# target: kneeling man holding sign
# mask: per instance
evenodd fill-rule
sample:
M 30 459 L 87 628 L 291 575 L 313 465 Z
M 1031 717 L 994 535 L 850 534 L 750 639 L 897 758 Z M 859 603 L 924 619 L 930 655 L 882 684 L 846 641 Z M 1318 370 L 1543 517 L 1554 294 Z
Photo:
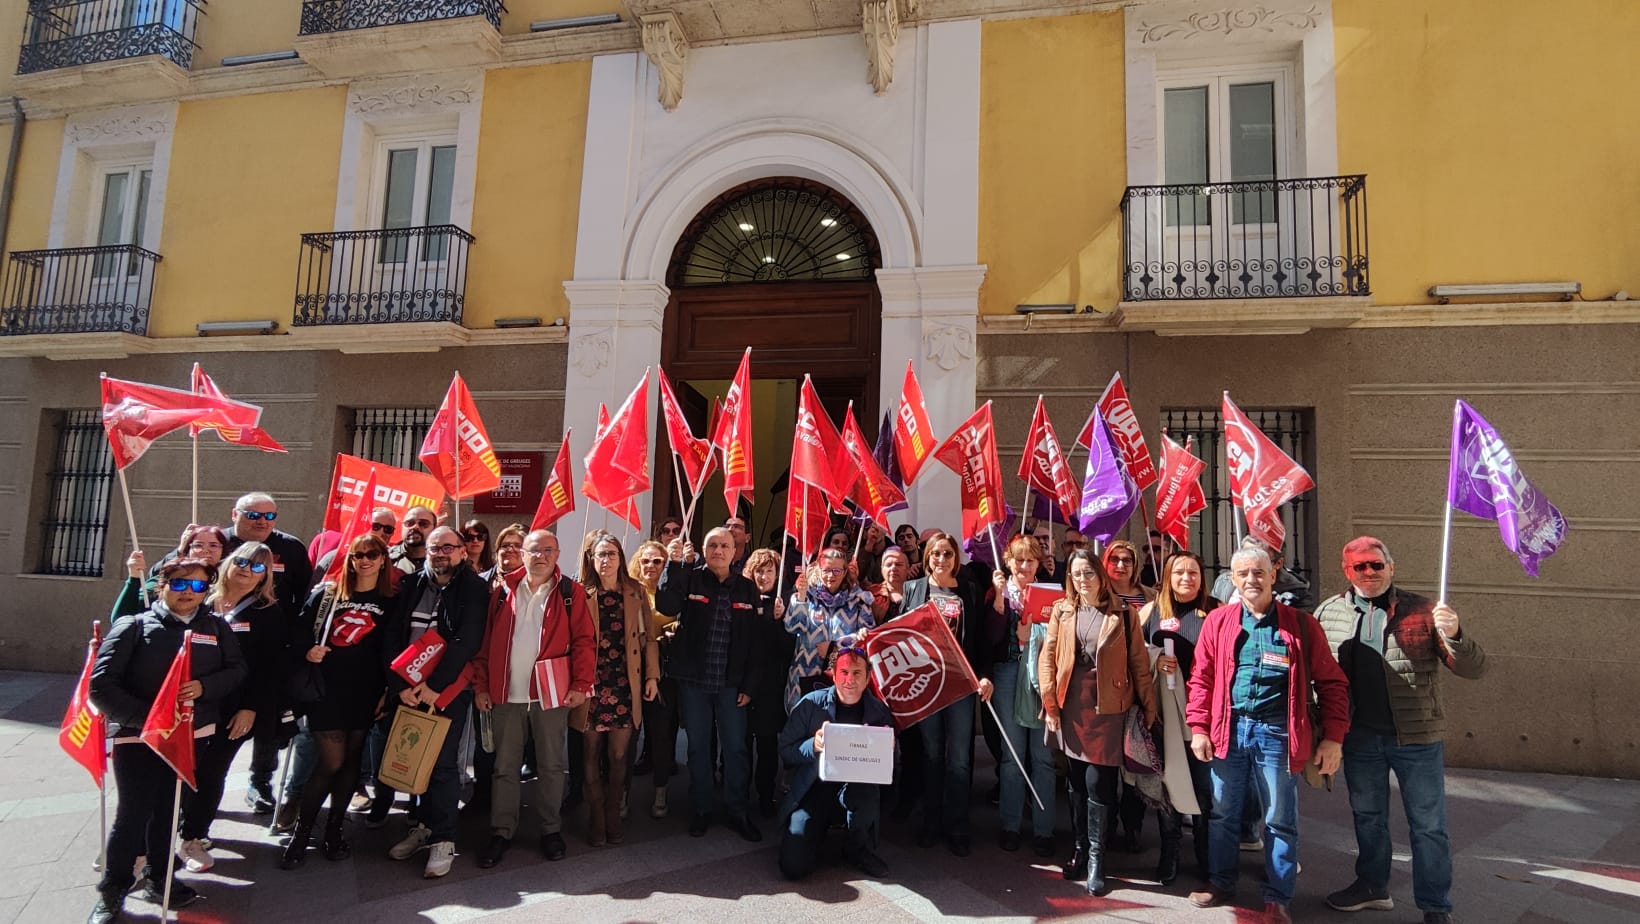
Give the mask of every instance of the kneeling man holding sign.
M 797 702 L 780 737 L 780 756 L 792 774 L 792 786 L 782 811 L 785 822 L 779 857 L 781 871 L 789 880 L 801 879 L 816 869 L 826 833 L 836 815 L 841 814 L 847 826 L 846 860 L 872 878 L 887 874 L 887 865 L 875 852 L 881 787 L 891 780 L 894 760 L 892 718 L 889 708 L 869 690 L 870 665 L 864 652 L 856 647 L 840 649 L 833 671 L 834 686 L 809 693 Z

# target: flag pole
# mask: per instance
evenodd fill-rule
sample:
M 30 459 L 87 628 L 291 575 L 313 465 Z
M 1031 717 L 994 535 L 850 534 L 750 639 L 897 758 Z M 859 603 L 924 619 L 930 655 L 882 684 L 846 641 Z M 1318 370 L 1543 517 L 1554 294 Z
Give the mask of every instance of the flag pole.
M 1461 402 L 1455 400 L 1453 418 L 1453 438 L 1449 448 L 1449 469 L 1448 486 L 1444 506 L 1441 557 L 1437 603 L 1443 605 L 1446 601 L 1448 586 L 1451 535 L 1453 516 L 1452 495 L 1453 497 L 1451 467 L 1454 463 L 1460 424 Z
M 190 523 L 199 524 L 198 504 L 199 482 L 199 438 L 197 432 L 191 432 L 192 452 L 191 500 L 190 515 Z
M 295 741 L 295 734 L 284 747 L 285 753 L 280 770 L 279 781 L 275 800 L 276 810 L 270 820 L 267 832 L 268 836 L 276 836 L 278 821 L 280 813 L 277 809 L 283 802 L 288 788 L 289 777 L 291 772 L 291 766 L 294 761 Z M 296 734 L 301 733 L 299 728 Z
M 124 507 L 126 514 L 132 542 L 132 551 L 140 550 L 140 543 L 134 521 L 134 517 L 127 478 L 124 469 L 120 468 L 118 473 Z
M 1045 806 L 1030 777 L 1030 773 L 1026 769 L 1013 744 L 1007 735 L 1002 735 L 1001 737 L 1006 745 L 1010 756 L 1020 771 L 1038 807 L 1045 809 Z M 1000 728 L 1002 724 L 991 700 L 986 700 L 984 704 Z
M 853 560 L 858 563 L 864 535 L 869 525 L 872 521 L 869 519 L 860 523 L 858 528 L 853 556 Z
M 684 497 L 683 480 L 681 476 L 679 462 L 678 454 L 675 450 L 671 452 L 672 467 L 674 471 L 674 481 L 680 506 L 679 511 L 681 515 L 687 506 L 684 501 Z
M 100 843 L 98 855 L 93 865 L 94 871 L 102 872 L 106 864 L 107 817 L 106 773 L 105 779 L 99 783 L 99 811 Z M 101 744 L 105 751 L 105 760 L 107 744 L 106 740 Z
M 183 781 L 179 775 L 175 782 L 170 833 L 170 838 L 167 845 L 167 855 L 165 881 L 161 906 L 162 914 L 161 920 L 162 924 L 170 920 L 170 903 L 175 872 L 176 849 L 180 816 Z

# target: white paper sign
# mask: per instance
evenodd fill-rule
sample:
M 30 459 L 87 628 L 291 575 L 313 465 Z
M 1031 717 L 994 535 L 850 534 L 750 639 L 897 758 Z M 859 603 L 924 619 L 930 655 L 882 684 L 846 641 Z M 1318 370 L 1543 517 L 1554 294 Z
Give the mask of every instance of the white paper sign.
M 820 778 L 826 782 L 890 784 L 893 776 L 894 731 L 886 727 L 829 723 L 825 726 L 824 747 L 821 753 Z

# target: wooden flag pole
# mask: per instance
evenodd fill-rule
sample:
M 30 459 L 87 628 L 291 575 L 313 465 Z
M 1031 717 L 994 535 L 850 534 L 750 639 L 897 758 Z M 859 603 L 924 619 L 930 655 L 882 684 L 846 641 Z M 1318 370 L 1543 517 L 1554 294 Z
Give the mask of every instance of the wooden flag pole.
M 684 482 L 681 475 L 678 453 L 674 450 L 671 454 L 672 465 L 674 472 L 674 480 L 680 506 L 679 511 L 682 515 L 687 507 L 684 500 Z
M 191 448 L 192 461 L 190 524 L 199 524 L 198 502 L 199 488 L 199 440 L 198 433 L 194 431 L 191 435 L 192 449 Z
M 1451 477 L 1449 472 L 1448 484 L 1444 507 L 1441 552 L 1437 604 L 1445 604 L 1447 598 L 1451 536 L 1453 516 Z M 1461 412 L 1461 402 L 1454 402 L 1454 449 L 1457 442 L 1456 436 Z M 1452 463 L 1449 458 L 1449 468 Z
M 135 525 L 127 477 L 122 467 L 118 473 L 124 507 L 127 517 L 132 543 L 132 551 L 140 550 L 140 543 Z
M 1006 745 L 1010 756 L 1018 768 L 1038 807 L 1045 809 L 1045 806 L 1031 779 L 1031 775 L 1024 765 L 1008 735 L 1004 734 L 1000 736 Z M 991 700 L 986 700 L 984 704 L 1000 728 L 1002 724 Z
M 166 873 L 161 906 L 162 915 L 161 920 L 162 924 L 171 920 L 170 903 L 175 873 L 175 865 L 183 781 L 179 775 L 175 782 L 170 833 L 167 849 Z

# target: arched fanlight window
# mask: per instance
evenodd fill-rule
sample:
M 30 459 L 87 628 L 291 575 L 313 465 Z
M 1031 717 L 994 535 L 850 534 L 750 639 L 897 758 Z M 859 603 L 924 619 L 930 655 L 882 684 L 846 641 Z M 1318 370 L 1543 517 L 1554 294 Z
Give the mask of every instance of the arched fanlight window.
M 858 211 L 845 199 L 823 185 L 795 178 L 772 178 L 733 188 L 705 208 L 685 232 L 675 255 L 671 275 L 673 285 L 712 285 L 777 281 L 869 280 L 878 262 L 876 239 Z

